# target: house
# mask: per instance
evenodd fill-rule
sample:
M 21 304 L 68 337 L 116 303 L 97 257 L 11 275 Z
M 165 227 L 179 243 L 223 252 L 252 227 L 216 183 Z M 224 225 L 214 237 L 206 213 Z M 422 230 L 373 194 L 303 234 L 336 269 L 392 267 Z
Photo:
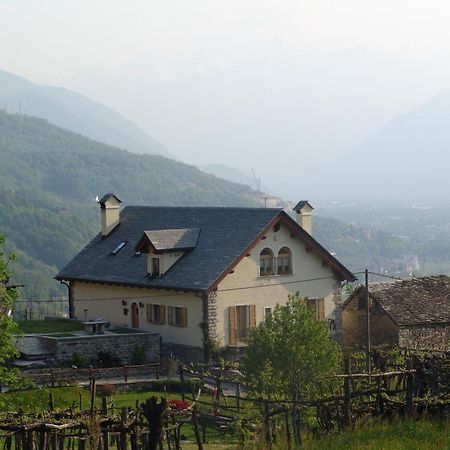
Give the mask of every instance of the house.
M 114 194 L 107 194 L 100 201 L 102 231 L 55 277 L 70 285 L 70 315 L 84 320 L 101 317 L 114 324 L 160 333 L 166 350 L 187 359 L 198 359 L 210 341 L 234 349 L 239 349 L 245 346 L 249 329 L 265 318 L 276 304 L 286 302 L 289 293 L 299 292 L 315 310 L 318 319 L 328 320 L 333 328 L 335 301 L 343 281 L 353 281 L 355 276 L 311 236 L 311 206 L 306 200 L 296 205 L 297 222 L 281 209 L 259 208 L 182 207 L 127 206 L 120 212 L 121 201 Z
M 393 345 L 412 349 L 439 350 L 450 350 L 450 278 L 442 275 L 408 279 L 389 283 L 374 283 L 369 286 L 369 297 L 371 345 Z M 359 286 L 343 304 L 343 321 L 344 347 L 361 347 L 365 345 L 366 339 L 366 302 L 365 287 Z

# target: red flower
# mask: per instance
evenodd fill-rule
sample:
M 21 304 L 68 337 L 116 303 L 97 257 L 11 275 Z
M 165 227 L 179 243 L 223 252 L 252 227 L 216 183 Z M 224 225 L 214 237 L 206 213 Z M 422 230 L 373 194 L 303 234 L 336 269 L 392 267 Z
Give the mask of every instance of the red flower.
M 168 403 L 169 408 L 179 411 L 181 411 L 186 409 L 189 407 L 189 403 L 187 401 L 179 400 L 173 399 L 175 400 L 169 400 Z

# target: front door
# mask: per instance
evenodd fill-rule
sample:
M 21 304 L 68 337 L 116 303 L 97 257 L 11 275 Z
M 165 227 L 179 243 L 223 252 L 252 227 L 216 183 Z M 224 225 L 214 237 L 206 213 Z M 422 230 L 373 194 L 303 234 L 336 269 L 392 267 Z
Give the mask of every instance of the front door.
M 132 306 L 132 327 L 135 328 L 139 328 L 139 306 L 137 303 L 133 303 Z

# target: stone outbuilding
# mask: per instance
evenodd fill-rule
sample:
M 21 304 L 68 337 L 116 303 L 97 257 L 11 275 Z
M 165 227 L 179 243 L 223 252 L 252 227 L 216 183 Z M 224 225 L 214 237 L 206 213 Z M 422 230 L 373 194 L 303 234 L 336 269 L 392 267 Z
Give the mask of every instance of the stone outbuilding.
M 372 345 L 393 345 L 412 349 L 435 350 L 450 350 L 450 278 L 446 276 L 437 276 L 421 277 L 387 283 L 372 283 L 369 287 L 369 296 L 371 341 Z M 366 339 L 366 310 L 365 287 L 360 285 L 352 294 L 343 305 L 343 322 L 344 346 L 348 348 L 364 347 Z

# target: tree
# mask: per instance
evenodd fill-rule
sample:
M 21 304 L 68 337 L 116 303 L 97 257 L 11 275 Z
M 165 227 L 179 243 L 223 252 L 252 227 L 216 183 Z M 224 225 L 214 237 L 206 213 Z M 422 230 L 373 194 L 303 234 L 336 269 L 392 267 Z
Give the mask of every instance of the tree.
M 11 339 L 12 335 L 19 330 L 10 313 L 17 298 L 18 294 L 17 289 L 9 287 L 9 275 L 8 268 L 9 262 L 15 259 L 14 255 L 10 254 L 4 254 L 3 249 L 4 237 L 0 235 L 0 380 L 5 381 L 11 381 L 13 377 L 14 372 L 5 367 L 5 362 L 17 354 L 17 351 Z
M 288 302 L 282 306 L 276 306 L 271 314 L 255 328 L 251 331 L 248 348 L 242 362 L 242 370 L 246 384 L 250 390 L 268 399 L 278 399 L 295 400 L 316 392 L 317 378 L 338 373 L 341 367 L 341 353 L 338 345 L 330 339 L 327 324 L 322 321 L 317 321 L 313 312 L 307 305 L 306 300 L 301 298 L 297 295 L 289 297 Z

